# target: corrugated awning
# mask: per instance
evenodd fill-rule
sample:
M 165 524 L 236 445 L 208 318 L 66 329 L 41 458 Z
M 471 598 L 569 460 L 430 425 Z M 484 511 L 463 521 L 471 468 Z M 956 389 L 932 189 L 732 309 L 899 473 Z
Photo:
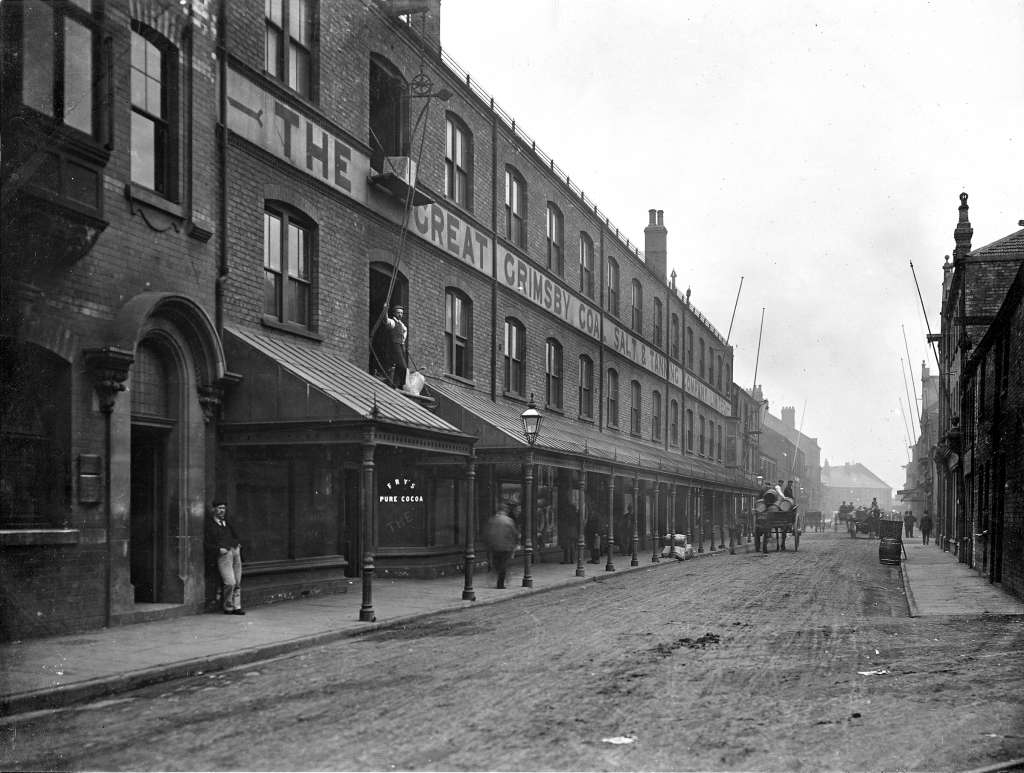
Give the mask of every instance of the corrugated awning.
M 225 346 L 231 370 L 244 374 L 243 381 L 231 396 L 225 418 L 228 423 L 256 423 L 326 421 L 333 422 L 373 420 L 393 426 L 444 435 L 471 446 L 473 439 L 408 396 L 392 388 L 351 363 L 315 345 L 234 327 L 225 329 Z
M 675 455 L 616 432 L 600 432 L 597 427 L 587 422 L 573 420 L 557 413 L 542 411 L 544 418 L 534 447 L 537 452 L 563 455 L 635 469 L 665 477 L 674 476 L 697 482 L 756 492 L 755 485 L 733 470 L 728 470 L 694 456 Z M 441 379 L 428 379 L 428 389 L 439 397 L 439 414 L 463 431 L 479 438 L 476 448 L 477 454 L 484 455 L 488 451 L 527 447 L 520 416 L 525 407 L 518 404 L 491 400 L 488 394 Z

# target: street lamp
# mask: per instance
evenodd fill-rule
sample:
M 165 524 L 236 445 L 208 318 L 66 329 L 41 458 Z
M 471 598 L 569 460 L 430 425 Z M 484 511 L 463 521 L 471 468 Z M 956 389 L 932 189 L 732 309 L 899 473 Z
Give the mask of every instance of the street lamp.
M 524 532 L 524 573 L 522 583 L 523 587 L 533 587 L 533 582 L 531 571 L 533 547 L 532 543 L 533 529 L 533 508 L 534 504 L 533 483 L 534 445 L 538 436 L 542 420 L 542 416 L 536 407 L 532 393 L 527 409 L 521 415 L 524 435 L 529 447 L 524 478 L 525 487 Z

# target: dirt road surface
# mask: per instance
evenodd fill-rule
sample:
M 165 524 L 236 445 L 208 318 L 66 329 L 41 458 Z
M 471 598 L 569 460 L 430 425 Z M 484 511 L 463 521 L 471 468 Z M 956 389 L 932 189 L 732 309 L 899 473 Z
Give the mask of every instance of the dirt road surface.
M 798 552 L 720 555 L 619 575 L 610 572 L 594 582 L 430 618 L 270 661 L 157 686 L 79 707 L 0 722 L 0 764 L 4 770 L 493 770 L 936 771 L 969 770 L 1024 756 L 1024 617 L 909 618 L 898 568 L 878 563 L 878 543 L 826 532 L 804 535 Z

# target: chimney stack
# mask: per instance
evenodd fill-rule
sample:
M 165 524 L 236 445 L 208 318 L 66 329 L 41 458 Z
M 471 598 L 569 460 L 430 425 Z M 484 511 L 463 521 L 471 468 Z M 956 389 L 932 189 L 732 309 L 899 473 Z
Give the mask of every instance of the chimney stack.
M 968 195 L 965 191 L 960 194 L 959 220 L 954 232 L 954 238 L 956 246 L 953 257 L 955 263 L 957 259 L 966 257 L 971 250 L 971 243 L 973 234 L 973 230 L 968 217 L 968 213 L 969 207 L 967 203 Z
M 644 229 L 645 241 L 645 260 L 649 267 L 661 278 L 667 279 L 667 230 L 664 225 L 663 216 L 663 210 L 649 209 L 649 223 Z
M 781 419 L 785 426 L 792 429 L 795 429 L 795 406 L 786 406 L 781 409 Z

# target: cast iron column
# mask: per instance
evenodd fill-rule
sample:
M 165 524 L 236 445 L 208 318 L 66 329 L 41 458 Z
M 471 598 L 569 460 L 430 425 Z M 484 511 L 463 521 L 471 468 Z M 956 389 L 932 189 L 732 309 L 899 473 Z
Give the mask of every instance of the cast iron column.
M 362 576 L 362 602 L 359 614 L 359 621 L 375 622 L 372 598 L 372 582 L 374 571 L 374 542 L 373 537 L 376 496 L 374 455 L 375 451 L 374 434 L 372 428 L 367 435 L 367 440 L 362 447 L 362 474 L 361 478 L 362 498 L 362 516 L 360 520 L 360 529 L 362 533 L 361 546 L 363 555 Z
M 676 515 L 677 483 L 671 483 L 669 490 L 669 510 L 667 516 L 668 524 L 668 529 L 670 537 L 670 554 L 673 558 L 674 556 L 676 525 L 675 519 Z
M 526 464 L 524 468 L 524 487 L 525 491 L 524 512 L 524 573 L 522 581 L 522 587 L 533 587 L 533 581 L 531 570 L 531 566 L 533 559 L 533 510 L 534 504 L 533 479 L 534 454 L 532 444 L 528 451 Z
M 698 543 L 698 553 L 704 553 L 704 518 L 702 496 L 702 490 L 694 488 L 694 503 L 695 525 L 697 531 Z
M 656 481 L 653 490 L 653 507 L 652 530 L 652 563 L 656 563 L 660 562 L 660 551 L 661 543 L 659 527 L 660 490 L 661 486 L 660 482 Z
M 639 540 L 638 525 L 639 482 L 635 474 L 633 482 L 632 523 L 631 555 L 630 566 L 639 566 L 638 553 L 638 546 Z
M 475 459 L 471 456 L 466 467 L 466 483 L 467 493 L 464 568 L 465 585 L 462 594 L 462 600 L 476 601 L 475 592 L 473 586 L 473 576 L 475 565 L 475 528 L 477 516 L 477 502 L 475 492 L 475 480 L 476 476 Z
M 720 538 L 719 549 L 723 549 L 726 547 L 725 542 L 725 533 L 727 516 L 726 509 L 726 492 L 718 492 L 716 499 L 718 502 L 718 509 L 720 512 L 720 525 L 719 532 Z
M 608 553 L 605 571 L 616 571 L 613 560 L 614 544 L 614 516 L 613 512 L 614 502 L 614 473 L 609 474 L 608 491 L 608 532 L 607 547 Z
M 584 557 L 583 558 L 586 547 L 585 538 L 585 525 L 587 517 L 586 480 L 586 473 L 584 469 L 580 469 L 580 479 L 577 484 L 579 496 L 578 521 L 577 550 L 577 564 L 574 576 L 585 577 Z

